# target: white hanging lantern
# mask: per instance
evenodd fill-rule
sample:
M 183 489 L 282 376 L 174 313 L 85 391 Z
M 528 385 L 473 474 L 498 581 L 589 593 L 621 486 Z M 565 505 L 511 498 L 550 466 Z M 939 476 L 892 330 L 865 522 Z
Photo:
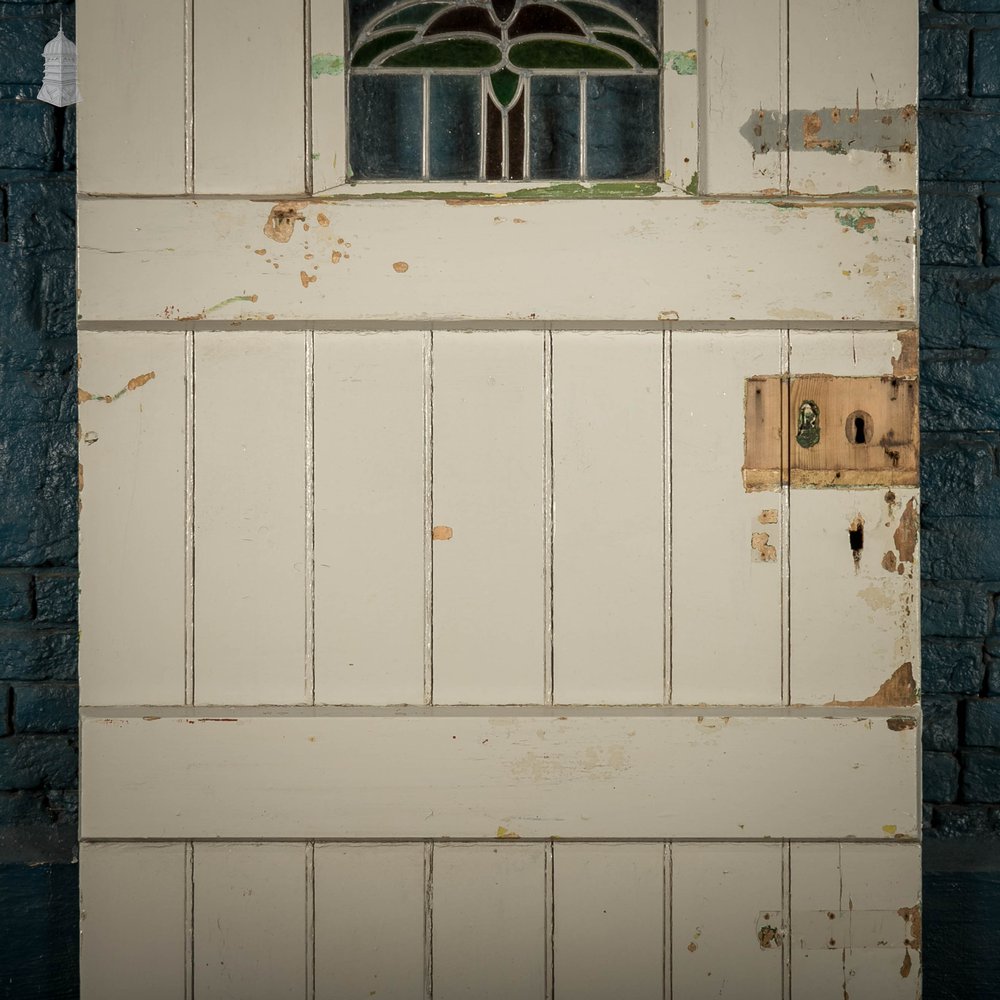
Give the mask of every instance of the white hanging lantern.
M 56 37 L 46 44 L 43 51 L 45 66 L 42 86 L 36 99 L 61 107 L 70 105 L 80 102 L 81 98 L 77 82 L 77 49 L 75 43 L 64 35 L 60 20 L 60 28 Z

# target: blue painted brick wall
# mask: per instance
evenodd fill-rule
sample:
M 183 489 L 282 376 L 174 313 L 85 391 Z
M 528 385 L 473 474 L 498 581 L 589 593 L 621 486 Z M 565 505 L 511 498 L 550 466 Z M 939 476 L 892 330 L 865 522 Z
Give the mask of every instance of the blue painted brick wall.
M 923 459 L 924 794 L 930 836 L 1000 835 L 1000 596 L 1000 0 L 922 0 L 920 84 L 922 421 Z
M 59 999 L 77 997 L 77 873 L 73 859 L 77 825 L 76 547 L 75 238 L 74 111 L 55 108 L 34 100 L 41 78 L 43 45 L 57 32 L 61 15 L 67 35 L 74 37 L 72 3 L 0 2 L 0 902 L 0 999 L 9 1000 Z

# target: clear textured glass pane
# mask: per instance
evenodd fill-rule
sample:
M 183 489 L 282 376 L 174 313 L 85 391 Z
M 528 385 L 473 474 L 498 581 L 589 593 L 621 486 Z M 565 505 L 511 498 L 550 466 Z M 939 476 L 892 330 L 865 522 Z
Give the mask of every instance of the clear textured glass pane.
M 419 76 L 399 75 L 353 75 L 350 82 L 350 165 L 354 179 L 399 179 L 420 177 L 422 170 L 422 81 Z
M 657 76 L 609 76 L 589 78 L 587 82 L 587 177 L 595 179 L 625 179 L 655 177 L 658 173 L 659 145 L 659 86 Z
M 432 177 L 447 179 L 473 179 L 479 176 L 481 140 L 480 117 L 482 81 L 478 76 L 443 75 L 430 77 L 429 137 L 430 173 Z
M 576 179 L 580 173 L 580 82 L 577 76 L 534 76 L 530 83 L 529 118 L 529 155 L 530 177 L 538 179 Z

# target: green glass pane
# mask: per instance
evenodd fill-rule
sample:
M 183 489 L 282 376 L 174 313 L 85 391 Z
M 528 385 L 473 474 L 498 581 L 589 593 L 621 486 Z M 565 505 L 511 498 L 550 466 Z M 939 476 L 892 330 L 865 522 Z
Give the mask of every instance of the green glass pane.
M 457 38 L 445 41 L 424 43 L 395 54 L 385 61 L 384 66 L 419 68 L 484 68 L 494 66 L 500 62 L 501 54 L 497 45 L 490 41 L 468 38 Z
M 654 69 L 658 68 L 658 62 L 656 56 L 642 42 L 635 38 L 607 32 L 595 32 L 595 37 L 601 41 L 625 51 L 634 59 L 640 67 Z
M 421 24 L 447 5 L 443 3 L 425 3 L 410 6 L 389 15 L 377 23 L 378 29 L 402 25 Z
M 518 87 L 520 77 L 506 68 L 491 75 L 491 80 L 493 93 L 501 107 L 507 107 L 515 97 Z
M 607 27 L 614 28 L 636 34 L 636 29 L 631 23 L 611 11 L 601 7 L 585 3 L 575 2 L 566 2 L 565 6 L 579 16 L 584 23 L 591 27 Z
M 509 57 L 511 64 L 522 68 L 542 70 L 560 68 L 583 69 L 632 69 L 631 64 L 622 57 L 612 52 L 583 43 L 546 39 L 548 40 L 528 41 L 513 45 L 510 50 Z
M 355 54 L 352 60 L 352 66 L 359 67 L 369 66 L 375 59 L 384 52 L 415 37 L 416 31 L 397 31 L 378 37 L 360 47 Z

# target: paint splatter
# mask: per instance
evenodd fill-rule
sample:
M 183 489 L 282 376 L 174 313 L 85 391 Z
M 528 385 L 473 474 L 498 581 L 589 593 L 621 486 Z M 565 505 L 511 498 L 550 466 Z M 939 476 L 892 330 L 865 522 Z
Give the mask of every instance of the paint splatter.
M 404 261 L 395 261 L 392 266 L 394 271 L 398 273 L 405 273 L 409 268 L 409 264 Z
M 78 389 L 78 403 L 84 403 L 90 401 L 102 401 L 109 404 L 121 398 L 128 392 L 134 391 L 140 388 L 156 377 L 155 370 L 134 377 L 128 381 L 124 387 L 113 394 L 99 395 L 91 393 L 83 389 Z
M 303 287 L 308 288 L 310 284 L 317 280 L 317 275 L 310 275 L 304 271 L 300 271 L 300 280 Z

